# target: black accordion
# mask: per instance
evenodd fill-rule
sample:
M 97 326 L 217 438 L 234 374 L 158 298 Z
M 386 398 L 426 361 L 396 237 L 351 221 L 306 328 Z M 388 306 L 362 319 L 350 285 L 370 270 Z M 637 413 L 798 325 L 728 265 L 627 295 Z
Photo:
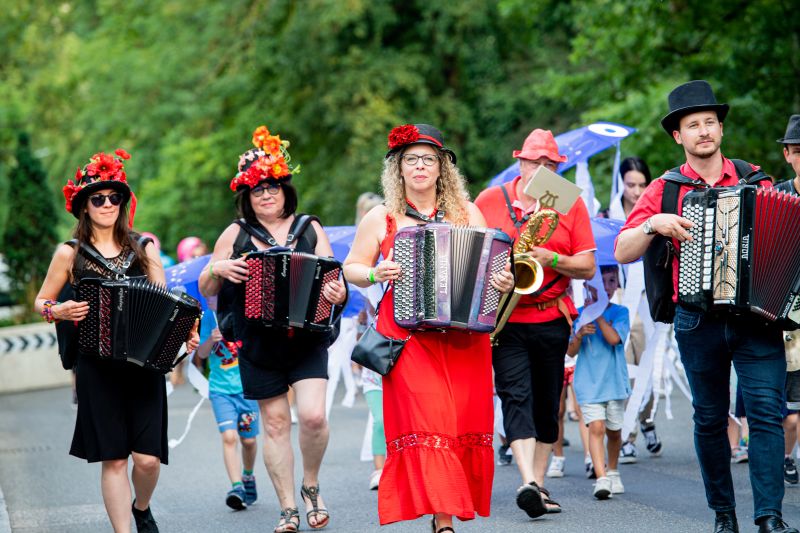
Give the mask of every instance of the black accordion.
M 407 329 L 448 328 L 464 329 L 479 332 L 490 332 L 494 330 L 501 293 L 490 284 L 491 275 L 506 268 L 511 251 L 512 239 L 500 230 L 485 228 L 453 226 L 445 223 L 430 224 L 403 228 L 397 231 L 394 242 L 393 260 L 401 266 L 401 275 L 394 283 L 394 318 L 398 325 Z
M 800 197 L 771 189 L 759 188 L 752 185 L 724 188 L 711 188 L 687 193 L 682 203 L 682 216 L 693 222 L 694 226 L 689 231 L 693 240 L 681 244 L 679 261 L 678 300 L 682 305 L 705 311 L 722 305 L 753 312 L 771 321 L 780 323 L 784 329 L 794 329 L 800 326 Z
M 118 280 L 102 278 L 84 278 L 78 282 L 76 289 L 77 300 L 89 302 L 89 312 L 85 319 L 78 323 L 78 349 L 80 354 L 95 355 L 101 359 L 126 361 L 151 370 L 167 373 L 187 355 L 178 355 L 196 321 L 202 315 L 199 302 L 187 294 L 170 292 L 163 286 L 153 284 L 143 278 L 129 278 Z
M 243 257 L 248 266 L 248 278 L 244 284 L 244 319 L 269 327 L 300 328 L 316 331 L 326 332 L 331 330 L 334 320 L 334 307 L 322 294 L 323 287 L 329 282 L 340 279 L 342 272 L 341 264 L 336 259 L 285 249 L 273 248 L 250 253 Z

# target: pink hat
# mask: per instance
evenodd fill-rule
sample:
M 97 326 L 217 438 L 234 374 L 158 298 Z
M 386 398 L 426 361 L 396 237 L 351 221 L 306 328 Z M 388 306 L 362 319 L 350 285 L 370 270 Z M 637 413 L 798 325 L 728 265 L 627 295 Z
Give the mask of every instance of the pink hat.
M 512 153 L 514 158 L 518 158 L 532 160 L 536 160 L 544 156 L 554 162 L 562 163 L 567 161 L 567 157 L 559 154 L 559 148 L 550 130 L 535 129 L 529 134 L 524 143 L 522 150 L 516 150 Z
M 197 247 L 203 244 L 201 240 L 197 237 L 191 236 L 183 239 L 177 244 L 177 258 L 179 262 L 183 262 L 192 259 L 192 253 Z

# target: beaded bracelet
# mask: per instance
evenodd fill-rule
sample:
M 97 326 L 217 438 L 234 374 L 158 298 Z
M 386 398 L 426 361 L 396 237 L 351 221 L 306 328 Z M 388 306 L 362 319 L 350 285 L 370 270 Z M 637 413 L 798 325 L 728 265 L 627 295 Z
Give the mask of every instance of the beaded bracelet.
M 53 316 L 52 311 L 52 307 L 59 304 L 59 302 L 52 300 L 46 300 L 43 304 L 41 314 L 44 320 L 49 323 L 52 323 L 57 321 Z

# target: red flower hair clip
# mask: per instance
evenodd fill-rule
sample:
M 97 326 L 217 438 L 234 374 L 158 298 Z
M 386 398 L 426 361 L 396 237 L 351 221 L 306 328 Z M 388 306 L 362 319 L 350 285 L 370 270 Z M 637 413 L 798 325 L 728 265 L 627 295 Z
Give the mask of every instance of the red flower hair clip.
M 391 130 L 388 136 L 388 148 L 391 150 L 397 147 L 413 143 L 417 141 L 420 136 L 419 130 L 416 125 L 407 124 L 406 125 L 398 126 Z

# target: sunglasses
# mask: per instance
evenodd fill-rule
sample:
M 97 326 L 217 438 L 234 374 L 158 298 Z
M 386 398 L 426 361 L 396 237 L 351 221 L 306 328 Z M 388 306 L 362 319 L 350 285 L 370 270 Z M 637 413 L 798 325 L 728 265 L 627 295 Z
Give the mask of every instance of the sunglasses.
M 115 192 L 110 194 L 96 194 L 89 197 L 91 204 L 96 208 L 104 207 L 106 199 L 108 199 L 112 206 L 117 206 L 121 204 L 123 199 L 123 195 L 119 192 Z

